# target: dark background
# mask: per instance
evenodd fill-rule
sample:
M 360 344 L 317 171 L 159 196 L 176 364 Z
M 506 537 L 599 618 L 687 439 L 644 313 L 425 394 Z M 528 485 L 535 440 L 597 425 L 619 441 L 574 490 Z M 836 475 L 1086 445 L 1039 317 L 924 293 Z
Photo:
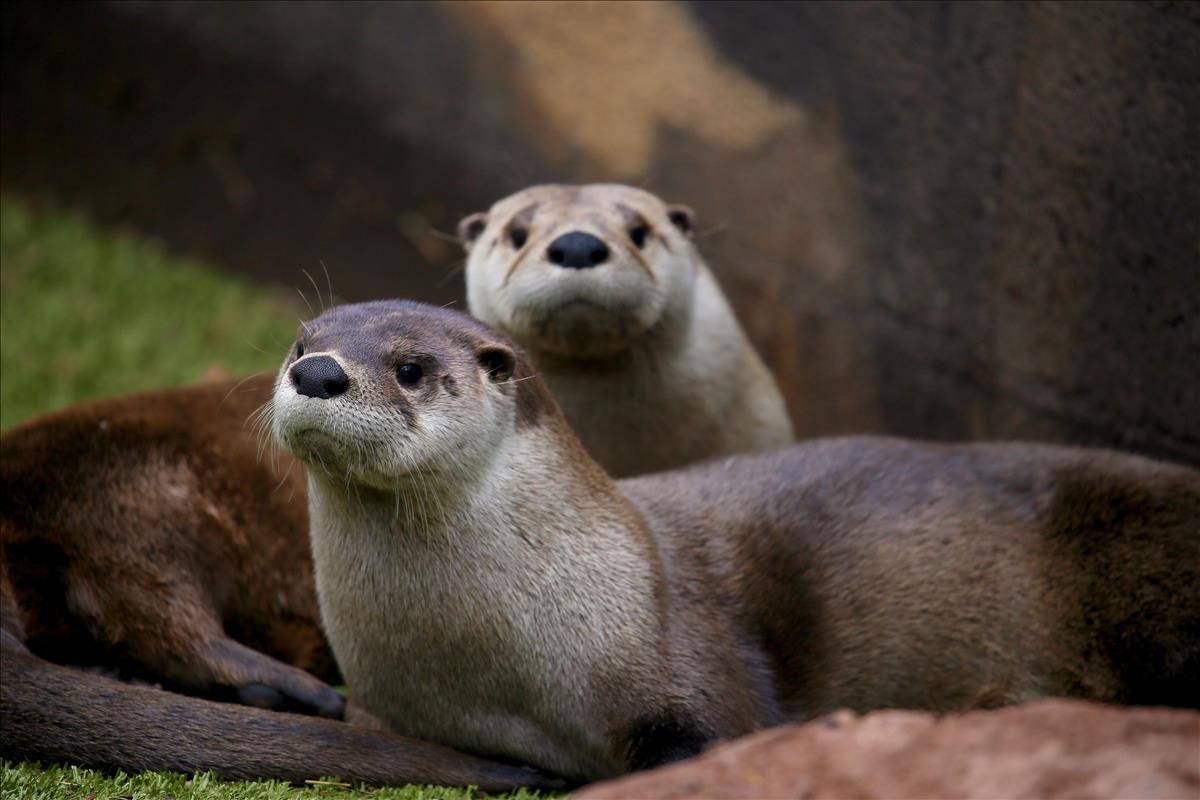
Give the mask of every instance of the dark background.
M 267 281 L 308 286 L 299 270 L 327 266 L 343 299 L 399 295 L 443 303 L 462 297 L 461 252 L 443 238 L 461 217 L 533 181 L 611 180 L 636 183 L 698 210 L 701 248 L 786 394 L 798 433 L 883 432 L 934 438 L 1028 438 L 1116 446 L 1200 464 L 1200 3 L 722 3 L 605 5 L 187 3 L 7 4 L 2 9 L 2 188 L 27 198 L 83 210 L 101 222 L 128 226 Z

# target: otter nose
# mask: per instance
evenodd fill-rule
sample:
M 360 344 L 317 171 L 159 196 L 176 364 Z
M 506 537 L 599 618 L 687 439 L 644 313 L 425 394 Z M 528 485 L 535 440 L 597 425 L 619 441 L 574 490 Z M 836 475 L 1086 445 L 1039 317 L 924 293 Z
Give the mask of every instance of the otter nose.
M 334 358 L 326 355 L 318 355 L 299 360 L 293 366 L 290 371 L 291 379 L 298 393 L 314 398 L 327 399 L 344 393 L 348 387 L 349 381 L 348 377 Z
M 579 269 L 594 267 L 606 261 L 609 255 L 609 248 L 602 240 L 591 234 L 576 231 L 564 234 L 554 240 L 550 245 L 547 252 L 550 262 L 560 266 Z

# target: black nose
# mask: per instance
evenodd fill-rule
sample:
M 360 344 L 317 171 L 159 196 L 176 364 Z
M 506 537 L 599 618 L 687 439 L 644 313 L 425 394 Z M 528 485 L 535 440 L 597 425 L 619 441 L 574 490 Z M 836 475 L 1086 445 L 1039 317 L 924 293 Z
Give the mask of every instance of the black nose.
M 594 267 L 606 261 L 609 255 L 609 249 L 603 241 L 595 236 L 582 232 L 571 232 L 562 235 L 551 243 L 547 252 L 550 261 L 560 266 L 579 269 Z
M 349 383 L 348 377 L 334 358 L 326 355 L 318 355 L 302 359 L 296 362 L 290 370 L 291 380 L 300 394 L 321 399 L 327 399 L 345 392 Z

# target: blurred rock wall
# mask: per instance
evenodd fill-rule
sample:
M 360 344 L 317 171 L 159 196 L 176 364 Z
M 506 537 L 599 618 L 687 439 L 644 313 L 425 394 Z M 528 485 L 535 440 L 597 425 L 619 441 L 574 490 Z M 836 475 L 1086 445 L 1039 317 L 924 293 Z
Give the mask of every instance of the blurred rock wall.
M 3 8 L 2 188 L 87 209 L 100 220 L 129 225 L 263 278 L 307 286 L 299 270 L 328 268 L 342 298 L 405 295 L 442 303 L 462 296 L 459 251 L 444 239 L 459 217 L 533 181 L 604 179 L 637 183 L 698 210 L 701 247 L 784 389 L 800 436 L 869 430 L 934 438 L 1025 438 L 1112 445 L 1200 464 L 1200 5 L 1178 3 L 280 3 L 137 2 L 100 5 L 10 4 Z

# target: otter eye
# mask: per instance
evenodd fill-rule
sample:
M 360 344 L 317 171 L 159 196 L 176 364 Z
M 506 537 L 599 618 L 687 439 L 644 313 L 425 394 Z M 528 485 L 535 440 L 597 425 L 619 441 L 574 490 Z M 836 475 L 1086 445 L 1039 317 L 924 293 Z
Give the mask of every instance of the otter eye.
M 643 225 L 639 225 L 629 230 L 629 237 L 636 247 L 640 249 L 644 248 L 649 231 L 647 226 Z
M 420 365 L 413 363 L 406 363 L 397 368 L 397 380 L 399 384 L 406 386 L 411 386 L 417 383 L 423 375 L 423 371 Z
M 528 236 L 528 232 L 525 228 L 519 227 L 514 227 L 509 232 L 509 238 L 514 248 L 519 249 L 526 243 Z
M 302 358 L 305 352 L 305 349 L 302 343 L 298 341 L 295 347 L 295 358 L 297 359 Z

